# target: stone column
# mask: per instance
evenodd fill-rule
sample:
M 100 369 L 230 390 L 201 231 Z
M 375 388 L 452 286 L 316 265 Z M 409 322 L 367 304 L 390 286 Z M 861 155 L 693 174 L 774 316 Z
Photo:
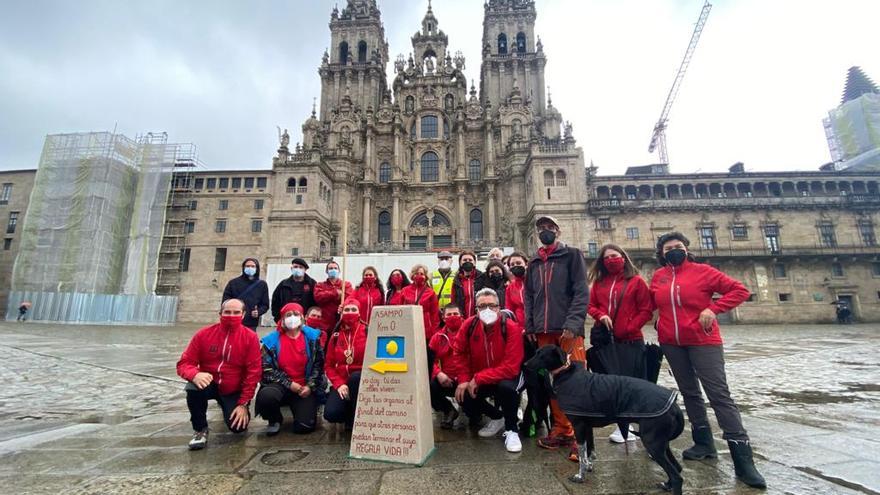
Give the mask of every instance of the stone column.
M 489 233 L 488 238 L 493 244 L 497 238 L 496 233 L 496 226 L 495 203 L 495 184 L 492 182 L 487 183 L 488 201 L 488 217 Z
M 459 183 L 457 186 L 458 222 L 458 244 L 461 244 L 468 240 L 468 223 L 465 200 L 465 184 Z
M 371 199 L 372 191 L 369 187 L 365 187 L 363 201 L 363 219 L 361 227 L 362 229 L 362 245 L 366 248 L 370 243 L 371 213 Z
M 392 213 L 392 240 L 395 246 L 400 246 L 401 242 L 400 220 L 399 201 L 400 194 L 398 189 L 396 186 L 392 193 L 393 202 Z

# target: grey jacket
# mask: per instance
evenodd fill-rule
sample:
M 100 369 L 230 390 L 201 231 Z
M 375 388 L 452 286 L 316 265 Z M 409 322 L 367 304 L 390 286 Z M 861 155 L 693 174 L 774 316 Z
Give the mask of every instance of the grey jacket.
M 580 250 L 566 245 L 560 242 L 550 254 L 545 262 L 540 255 L 536 255 L 529 263 L 525 282 L 524 300 L 526 318 L 525 327 L 526 333 L 560 333 L 566 329 L 571 330 L 576 336 L 584 336 L 584 325 L 587 313 L 589 294 L 585 261 Z

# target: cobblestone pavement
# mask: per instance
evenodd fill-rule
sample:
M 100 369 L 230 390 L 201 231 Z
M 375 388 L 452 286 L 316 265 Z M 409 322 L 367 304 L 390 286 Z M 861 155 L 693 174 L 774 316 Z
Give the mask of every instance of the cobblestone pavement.
M 652 493 L 662 474 L 637 443 L 626 453 L 624 447 L 604 441 L 611 429 L 597 431 L 599 459 L 587 484 L 574 486 L 565 480 L 576 468 L 559 452 L 542 451 L 526 438 L 522 454 L 506 454 L 500 440 L 478 439 L 472 432 L 435 430 L 438 451 L 423 468 L 417 468 L 347 459 L 347 435 L 325 424 L 311 435 L 297 436 L 287 432 L 270 439 L 262 433 L 263 421 L 256 420 L 248 433 L 238 436 L 226 433 L 217 411 L 211 410 L 212 435 L 208 450 L 190 453 L 185 446 L 191 433 L 180 380 L 175 375 L 174 364 L 196 326 L 154 327 L 92 327 L 0 322 L 0 440 L 0 492 L 71 494 L 124 493 L 398 493 L 445 492 L 456 493 Z M 880 325 L 828 326 L 779 326 L 729 326 L 724 328 L 728 378 L 753 441 L 758 466 L 769 482 L 767 493 L 880 493 L 880 442 L 876 435 L 880 421 Z M 735 479 L 725 445 L 716 434 L 721 458 L 714 462 L 685 462 L 686 493 L 752 493 Z M 690 444 L 687 431 L 672 446 L 677 455 Z M 674 379 L 664 370 L 660 383 L 674 388 Z

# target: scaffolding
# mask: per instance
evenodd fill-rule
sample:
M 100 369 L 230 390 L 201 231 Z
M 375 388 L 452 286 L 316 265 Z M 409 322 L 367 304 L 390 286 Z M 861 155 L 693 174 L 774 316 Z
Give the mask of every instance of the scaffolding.
M 191 209 L 190 204 L 193 197 L 195 172 L 205 168 L 199 160 L 196 146 L 190 144 L 180 147 L 174 162 L 173 174 L 166 204 L 165 222 L 162 242 L 159 254 L 158 279 L 156 293 L 166 295 L 177 295 L 180 291 L 182 271 L 188 263 L 186 227 L 191 215 Z

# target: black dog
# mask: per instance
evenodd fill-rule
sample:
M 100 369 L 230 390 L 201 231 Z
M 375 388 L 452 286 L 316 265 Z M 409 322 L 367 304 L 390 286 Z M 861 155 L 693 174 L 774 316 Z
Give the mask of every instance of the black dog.
M 589 372 L 579 363 L 568 363 L 567 355 L 557 346 L 546 346 L 539 349 L 533 358 L 524 363 L 528 373 L 538 373 L 544 370 L 551 376 L 552 388 L 561 408 L 574 427 L 579 453 L 579 473 L 569 478 L 573 482 L 584 483 L 586 472 L 592 470 L 591 456 L 594 448 L 592 428 L 605 426 L 623 421 L 638 424 L 640 429 L 637 433 L 650 456 L 667 474 L 668 480 L 660 486 L 678 495 L 682 493 L 683 478 L 680 473 L 682 469 L 669 448 L 669 443 L 682 433 L 684 425 L 683 415 L 676 402 L 676 393 L 647 381 L 623 376 L 595 374 Z

